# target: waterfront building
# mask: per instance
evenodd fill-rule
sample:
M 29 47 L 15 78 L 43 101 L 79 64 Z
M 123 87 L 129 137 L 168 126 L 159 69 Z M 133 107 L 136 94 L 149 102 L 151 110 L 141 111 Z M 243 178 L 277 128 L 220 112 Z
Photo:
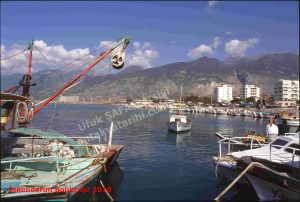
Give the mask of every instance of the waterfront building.
M 59 96 L 58 102 L 63 103 L 78 103 L 79 101 L 79 96 Z
M 153 100 L 145 100 L 147 99 L 143 100 L 145 99 L 141 99 L 136 101 L 135 100 L 135 104 L 142 105 L 149 105 L 153 104 Z
M 275 104 L 281 107 L 296 107 L 297 105 L 296 106 L 296 101 L 292 100 L 278 100 L 274 102 L 276 103 Z
M 299 81 L 297 80 L 288 80 L 280 79 L 279 81 L 275 83 L 274 92 L 275 101 L 276 100 L 299 100 Z
M 240 96 L 241 100 L 246 100 L 248 98 L 253 97 L 256 99 L 254 100 L 259 100 L 261 95 L 261 88 L 259 87 L 258 86 L 245 84 L 244 86 L 243 84 L 240 90 Z
M 213 98 L 214 102 L 219 102 L 217 103 L 225 102 L 229 102 L 233 99 L 232 94 L 232 87 L 223 83 L 219 86 L 214 88 L 213 94 Z

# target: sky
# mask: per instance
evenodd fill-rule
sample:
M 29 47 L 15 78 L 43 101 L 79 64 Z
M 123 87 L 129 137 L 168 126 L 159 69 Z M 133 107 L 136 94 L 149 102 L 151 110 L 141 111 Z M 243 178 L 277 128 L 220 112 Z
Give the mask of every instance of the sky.
M 253 56 L 266 53 L 283 52 L 291 52 L 299 55 L 299 6 L 297 1 L 268 1 L 264 2 L 258 1 L 159 1 L 105 2 L 98 1 L 50 2 L 37 1 L 29 2 L 16 2 L 1 1 L 1 59 L 11 55 L 23 49 L 31 39 L 35 39 L 35 44 L 47 59 L 47 63 L 42 56 L 35 56 L 36 61 L 32 71 L 37 71 L 62 65 L 79 57 L 87 55 L 92 59 L 92 52 L 104 44 L 118 39 L 123 36 L 131 36 L 132 41 L 127 50 L 126 65 L 138 65 L 148 68 L 155 67 L 174 62 L 195 60 L 203 56 L 213 57 L 222 60 L 231 57 Z M 12 66 L 26 64 L 28 53 L 25 54 L 12 59 L 12 61 L 6 60 L 1 61 L 1 71 L 9 70 Z

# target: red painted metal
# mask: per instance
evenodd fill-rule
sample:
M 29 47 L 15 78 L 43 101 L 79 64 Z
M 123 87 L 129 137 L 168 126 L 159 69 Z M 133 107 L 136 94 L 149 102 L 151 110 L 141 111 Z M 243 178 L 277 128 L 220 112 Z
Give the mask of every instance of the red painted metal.
M 32 114 L 30 114 L 30 117 L 34 116 L 39 111 L 53 100 L 66 89 L 70 86 L 87 72 L 90 70 L 97 64 L 102 60 L 114 50 L 114 48 L 111 48 L 103 54 L 101 54 L 99 58 L 94 62 L 87 67 L 81 72 L 74 77 L 71 81 L 66 84 L 50 97 L 44 102 L 40 104 L 40 105 L 35 108 L 34 109 Z
M 30 76 L 31 76 L 31 72 L 32 62 L 32 48 L 31 46 L 29 57 L 29 61 L 27 71 L 27 75 Z
M 19 84 L 15 86 L 4 91 L 3 92 L 5 93 L 15 90 L 21 86 Z

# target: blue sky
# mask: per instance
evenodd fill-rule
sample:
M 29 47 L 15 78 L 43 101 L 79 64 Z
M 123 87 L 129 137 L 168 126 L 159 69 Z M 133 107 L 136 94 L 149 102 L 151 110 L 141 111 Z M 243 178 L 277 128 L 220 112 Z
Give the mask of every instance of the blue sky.
M 136 2 L 44 2 L 40 1 L 34 2 L 1 2 L 1 45 L 5 46 L 6 52 L 1 54 L 8 54 L 15 44 L 24 45 L 31 39 L 40 40 L 46 43 L 50 47 L 54 45 L 62 45 L 65 50 L 69 51 L 73 49 L 83 49 L 87 48 L 91 51 L 97 47 L 101 41 L 112 41 L 129 34 L 136 45 L 131 44 L 128 50 L 132 58 L 136 55 L 141 57 L 135 59 L 138 65 L 144 57 L 149 63 L 140 63 L 146 64 L 150 67 L 157 66 L 172 62 L 193 60 L 205 55 L 217 58 L 221 60 L 231 56 L 251 56 L 268 52 L 291 52 L 299 54 L 299 15 L 298 2 L 260 2 L 256 1 L 242 2 L 233 1 L 229 2 L 221 1 L 213 2 L 203 1 L 173 2 L 169 1 L 163 2 Z

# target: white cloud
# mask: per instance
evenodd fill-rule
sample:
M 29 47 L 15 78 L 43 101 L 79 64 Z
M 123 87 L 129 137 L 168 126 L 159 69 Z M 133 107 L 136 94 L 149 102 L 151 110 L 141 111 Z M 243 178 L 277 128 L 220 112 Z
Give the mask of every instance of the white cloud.
M 191 58 L 195 58 L 199 57 L 203 55 L 210 55 L 214 53 L 213 49 L 211 49 L 213 48 L 204 44 L 201 44 L 201 45 L 195 48 L 196 49 L 192 49 L 188 52 L 188 56 Z
M 87 48 L 67 50 L 63 45 L 49 45 L 45 42 L 41 40 L 34 41 L 33 56 L 32 68 L 33 72 L 38 71 L 49 68 L 57 68 L 62 66 L 73 61 L 78 58 L 85 56 L 85 60 L 91 59 L 94 57 L 90 54 L 90 50 Z M 25 52 L 17 56 L 1 61 L 1 73 L 7 72 L 12 73 L 25 73 L 28 61 L 29 51 L 25 51 Z M 5 58 L 9 56 L 13 55 L 24 50 L 25 45 L 20 45 L 16 44 L 8 47 L 1 45 L 1 58 Z M 71 64 L 70 68 L 77 66 L 80 62 L 77 63 L 72 65 Z
M 216 37 L 215 36 L 211 45 L 202 44 L 195 48 L 190 50 L 189 51 L 187 55 L 191 58 L 195 58 L 200 57 L 204 55 L 210 55 L 214 54 L 216 48 L 217 49 L 221 43 L 221 37 L 217 37 L 219 36 Z
M 145 42 L 143 46 L 143 49 L 151 48 L 151 43 L 147 42 Z
M 226 31 L 225 34 L 227 35 L 231 35 L 233 33 L 230 31 Z
M 34 45 L 39 48 L 43 48 L 43 49 L 47 47 L 47 45 L 44 41 L 40 40 L 36 40 L 38 41 L 34 41 Z
M 225 52 L 229 54 L 230 56 L 234 57 L 238 57 L 245 56 L 245 52 L 251 47 L 252 47 L 256 44 L 259 43 L 259 39 L 257 38 L 250 38 L 250 39 L 242 41 L 235 39 L 230 41 L 225 44 Z
M 211 7 L 217 4 L 218 2 L 219 1 L 215 1 L 211 0 L 213 1 L 208 1 L 208 6 Z
M 221 43 L 221 38 L 219 37 L 214 37 L 213 43 L 212 46 L 215 50 Z
M 45 41 L 41 40 L 36 40 L 34 43 L 33 55 L 32 72 L 36 72 L 42 70 L 52 68 L 58 68 L 64 65 L 72 62 L 79 58 L 83 58 L 81 60 L 72 64 L 67 67 L 71 69 L 79 67 L 85 67 L 87 63 L 91 62 L 94 57 L 90 52 L 90 48 L 81 48 L 68 50 L 62 45 L 48 45 Z M 139 42 L 133 42 L 133 51 L 130 52 L 126 51 L 127 55 L 126 61 L 127 65 L 139 65 L 147 68 L 151 67 L 154 60 L 159 57 L 159 52 L 148 42 L 141 43 Z M 1 61 L 1 73 L 5 74 L 10 73 L 25 73 L 27 68 L 29 53 L 29 51 L 25 51 L 24 53 L 6 60 Z M 15 44 L 8 47 L 1 43 L 1 59 L 15 54 L 20 52 L 25 49 L 25 44 L 21 45 L 19 44 Z M 105 47 L 108 45 L 113 43 L 113 41 L 99 41 L 99 48 Z M 108 59 L 100 63 L 103 64 L 109 64 Z
M 128 57 L 127 57 L 126 61 L 128 65 L 136 65 L 148 68 L 152 67 L 152 63 L 155 59 L 159 57 L 159 52 L 156 50 L 154 48 L 149 42 L 144 42 L 146 43 L 142 44 L 139 42 L 133 42 L 134 51 L 132 53 L 128 53 Z
M 141 46 L 139 42 L 134 42 L 133 45 L 135 49 L 141 48 L 139 47 Z
M 109 45 L 109 44 L 113 44 L 115 42 L 111 41 L 100 41 L 99 46 L 99 48 L 103 48 Z
M 1 56 L 3 51 L 4 52 L 6 49 L 6 47 L 5 46 L 1 44 Z

